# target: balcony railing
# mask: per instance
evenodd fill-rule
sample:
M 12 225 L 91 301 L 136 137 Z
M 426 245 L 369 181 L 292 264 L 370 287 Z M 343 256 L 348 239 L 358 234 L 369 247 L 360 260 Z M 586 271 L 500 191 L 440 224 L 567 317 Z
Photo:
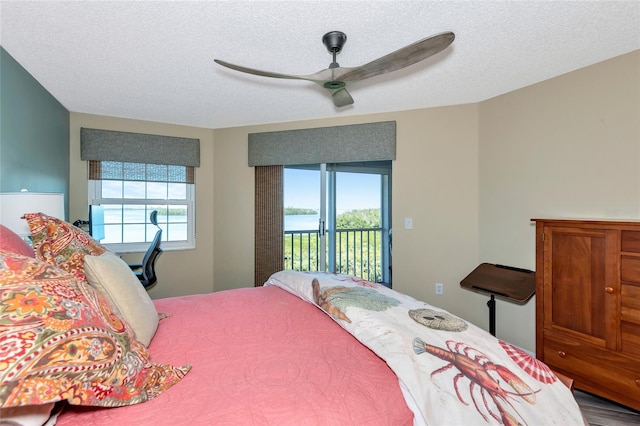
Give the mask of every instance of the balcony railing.
M 335 272 L 358 276 L 369 281 L 382 282 L 382 228 L 359 228 L 357 229 L 340 229 L 335 232 L 336 243 L 335 248 Z M 320 238 L 318 230 L 297 230 L 293 231 L 285 231 L 284 240 L 284 268 L 300 271 L 318 271 L 320 267 Z M 329 252 L 327 248 L 327 265 L 331 265 Z M 330 241 L 326 244 L 329 248 Z

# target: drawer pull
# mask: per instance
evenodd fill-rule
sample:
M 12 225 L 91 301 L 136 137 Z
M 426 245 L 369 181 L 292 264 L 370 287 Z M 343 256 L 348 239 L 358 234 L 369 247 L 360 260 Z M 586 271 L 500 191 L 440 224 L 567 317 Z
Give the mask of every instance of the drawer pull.
M 566 353 L 563 351 L 558 351 L 558 355 L 562 358 L 565 358 L 566 357 Z
M 635 382 L 636 385 L 640 387 L 640 379 L 636 379 Z
M 612 294 L 614 291 L 612 287 L 605 287 L 605 292 L 609 294 Z

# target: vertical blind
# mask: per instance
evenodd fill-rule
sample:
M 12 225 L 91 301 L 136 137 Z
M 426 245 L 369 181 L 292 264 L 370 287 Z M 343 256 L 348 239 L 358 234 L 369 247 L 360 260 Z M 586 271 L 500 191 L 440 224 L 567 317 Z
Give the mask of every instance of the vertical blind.
M 283 166 L 259 166 L 255 170 L 255 286 L 260 286 L 266 282 L 270 275 L 282 269 L 284 253 L 283 245 L 284 221 L 283 212 Z

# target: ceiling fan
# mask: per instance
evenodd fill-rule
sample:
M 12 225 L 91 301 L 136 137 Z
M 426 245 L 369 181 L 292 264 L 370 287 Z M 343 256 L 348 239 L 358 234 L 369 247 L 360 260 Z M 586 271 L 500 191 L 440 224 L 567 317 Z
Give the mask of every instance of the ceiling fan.
M 342 49 L 347 39 L 346 33 L 338 31 L 330 31 L 323 36 L 322 42 L 333 56 L 333 60 L 328 69 L 324 69 L 316 73 L 308 75 L 291 75 L 259 70 L 233 64 L 217 59 L 213 60 L 218 64 L 237 71 L 267 77 L 286 79 L 295 79 L 311 81 L 327 89 L 331 94 L 335 107 L 343 107 L 354 103 L 353 99 L 347 90 L 346 86 L 358 81 L 404 68 L 414 64 L 440 52 L 450 45 L 454 40 L 455 36 L 453 32 L 447 32 L 429 37 L 423 39 L 363 65 L 356 67 L 341 67 L 336 61 L 336 56 Z

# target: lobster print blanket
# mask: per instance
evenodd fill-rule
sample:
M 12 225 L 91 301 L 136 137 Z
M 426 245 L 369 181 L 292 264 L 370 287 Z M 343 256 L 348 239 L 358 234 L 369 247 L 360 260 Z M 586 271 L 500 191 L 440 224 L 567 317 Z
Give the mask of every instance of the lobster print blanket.
M 347 331 L 383 359 L 397 376 L 408 407 L 414 412 L 414 425 L 564 425 L 586 425 L 581 412 L 571 392 L 547 366 L 522 350 L 447 312 L 378 284 L 347 275 L 312 272 L 281 271 L 271 276 L 265 285 L 275 285 L 322 309 Z

